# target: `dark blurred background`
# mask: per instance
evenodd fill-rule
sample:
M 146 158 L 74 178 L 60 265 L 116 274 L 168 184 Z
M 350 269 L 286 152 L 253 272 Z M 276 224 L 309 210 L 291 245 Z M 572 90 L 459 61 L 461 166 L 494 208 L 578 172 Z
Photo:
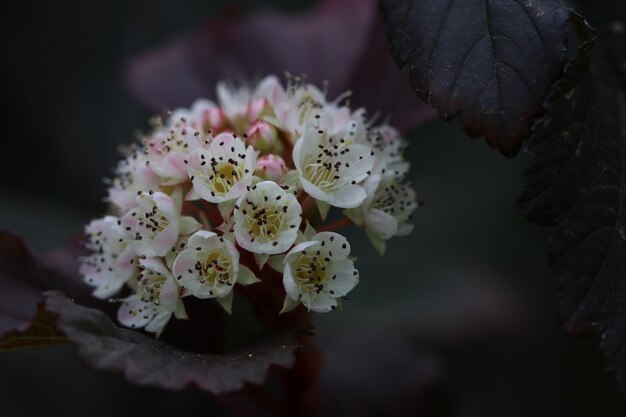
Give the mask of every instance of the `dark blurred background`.
M 559 331 L 556 308 L 556 279 L 548 272 L 544 254 L 547 231 L 525 221 L 516 207 L 527 159 L 522 155 L 509 161 L 480 141 L 468 139 L 456 124 L 446 125 L 437 119 L 413 132 L 408 153 L 412 163 L 411 180 L 426 204 L 415 214 L 415 231 L 410 237 L 393 240 L 383 261 L 356 230 L 347 230 L 363 277 L 343 312 L 316 316 L 316 342 L 327 358 L 319 386 L 325 415 L 403 415 L 448 416 L 615 416 L 626 414 L 625 402 L 615 391 L 611 375 L 603 372 L 603 362 L 595 340 L 573 338 Z M 112 1 L 4 2 L 0 6 L 0 31 L 3 41 L 0 85 L 2 108 L 2 147 L 0 151 L 0 227 L 25 236 L 32 248 L 42 252 L 61 244 L 81 230 L 86 221 L 103 213 L 105 186 L 102 181 L 118 159 L 117 146 L 131 140 L 135 129 L 145 128 L 151 112 L 128 93 L 123 72 L 128 59 L 181 33 L 199 27 L 225 9 L 249 12 L 269 5 L 296 11 L 312 3 L 289 1 L 238 1 L 236 7 L 225 1 Z M 67 347 L 0 354 L 0 415 L 8 417 L 47 415 L 192 415 L 227 415 L 210 396 L 191 389 L 180 394 L 130 386 L 121 376 L 94 372 L 81 366 L 73 348 Z

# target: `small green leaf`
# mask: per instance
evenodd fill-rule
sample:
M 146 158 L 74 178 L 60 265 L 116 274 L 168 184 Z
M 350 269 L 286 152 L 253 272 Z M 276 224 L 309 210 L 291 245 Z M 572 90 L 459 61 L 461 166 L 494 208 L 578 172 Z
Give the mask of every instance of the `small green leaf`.
M 174 315 L 177 319 L 188 320 L 189 318 L 182 300 L 178 300 L 174 311 Z
M 57 329 L 56 325 L 57 321 L 57 316 L 38 307 L 38 311 L 30 328 L 22 332 L 14 331 L 6 334 L 0 341 L 0 352 L 14 351 L 32 348 L 38 348 L 52 346 L 68 342 L 67 339 L 63 333 Z
M 323 222 L 326 218 L 330 208 L 330 204 L 327 203 L 320 200 L 316 200 L 317 206 L 322 220 Z
M 259 269 L 262 269 L 269 258 L 269 255 L 267 254 L 256 254 L 255 252 L 254 257 Z
M 236 202 L 236 200 L 232 199 L 234 200 L 223 201 L 225 202 L 218 203 L 218 209 L 221 215 L 224 219 L 229 219 L 231 215 L 233 209 Z
M 261 280 L 255 276 L 253 272 L 249 268 L 244 265 L 239 265 L 239 272 L 237 282 L 242 285 L 248 285 L 260 282 Z
M 345 215 L 357 225 L 362 226 L 364 222 L 363 215 L 363 214 L 360 208 L 353 208 L 351 209 L 347 209 L 343 211 L 344 216 Z
M 310 241 L 317 233 L 317 232 L 311 225 L 308 221 L 307 221 L 304 232 L 304 236 L 306 240 L 306 241 Z
M 182 216 L 180 220 L 180 228 L 179 233 L 182 235 L 190 235 L 201 228 L 202 224 L 192 217 L 188 216 Z
M 285 254 L 283 254 L 279 255 L 271 256 L 268 261 L 268 265 L 278 272 L 283 272 L 284 270 L 284 264 L 286 256 Z
M 233 291 L 231 291 L 225 296 L 220 298 L 216 298 L 221 307 L 230 315 L 232 311 Z
M 291 299 L 289 296 L 286 296 L 284 302 L 283 306 L 279 314 L 283 314 L 288 312 L 292 310 L 300 304 L 300 301 Z
M 386 248 L 386 241 L 380 237 L 368 231 L 367 235 L 375 249 L 381 256 L 385 254 L 384 253 Z

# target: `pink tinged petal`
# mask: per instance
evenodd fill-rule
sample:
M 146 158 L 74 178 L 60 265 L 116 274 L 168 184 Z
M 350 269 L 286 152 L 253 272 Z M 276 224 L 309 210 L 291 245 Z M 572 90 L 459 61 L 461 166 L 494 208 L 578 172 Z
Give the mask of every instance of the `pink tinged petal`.
M 132 328 L 141 328 L 146 326 L 152 318 L 154 313 L 148 303 L 144 303 L 139 296 L 135 294 L 125 299 L 118 309 L 118 321 L 124 326 Z
M 173 265 L 173 274 L 179 285 L 185 289 L 185 293 L 195 294 L 200 286 L 199 277 L 199 273 L 195 269 L 195 265 L 198 259 L 195 249 L 186 249 L 177 255 Z
M 210 239 L 219 236 L 214 232 L 204 230 L 200 230 L 195 233 L 189 237 L 188 241 L 187 246 L 191 248 L 201 247 L 203 248 L 207 248 L 206 244 Z
M 139 263 L 143 268 L 149 269 L 162 275 L 168 278 L 171 274 L 167 267 L 163 263 L 160 259 L 156 258 L 148 258 L 146 259 L 141 259 Z
M 148 187 L 154 187 L 158 186 L 159 182 L 159 178 L 149 166 L 142 164 L 137 167 L 134 173 L 135 181 L 143 186 Z
M 282 85 L 280 81 L 277 77 L 273 75 L 267 76 L 259 82 L 255 90 L 254 97 L 267 99 L 272 104 L 278 103 L 287 100 L 287 94 Z
M 250 101 L 247 112 L 248 120 L 252 121 L 257 120 L 259 116 L 264 108 L 266 104 L 266 100 L 262 99 L 254 99 Z
M 130 279 L 136 270 L 136 266 L 134 262 L 135 254 L 131 246 L 129 244 L 119 256 L 116 262 L 117 268 L 118 273 L 120 277 L 126 280 Z
M 180 152 L 171 152 L 163 158 L 161 165 L 162 167 L 162 171 L 161 175 L 165 177 L 169 177 L 174 178 L 180 180 L 187 180 L 187 166 L 184 161 L 187 159 L 187 155 Z
M 115 188 L 110 188 L 108 192 L 108 201 L 109 201 L 119 208 L 120 212 L 126 212 L 136 206 L 136 193 L 131 190 L 127 189 Z
M 135 213 L 137 213 L 137 209 L 135 209 L 126 213 L 126 214 L 121 220 L 121 224 L 125 231 L 129 233 L 133 230 L 135 230 L 138 224 L 138 221 L 137 214 L 133 215 Z
M 161 192 L 157 192 L 153 194 L 152 198 L 156 204 L 159 210 L 161 210 L 167 218 L 171 220 L 179 218 L 179 210 L 174 201 L 170 196 Z
M 383 239 L 387 240 L 394 236 L 398 229 L 398 221 L 391 215 L 379 209 L 372 209 L 365 213 L 364 217 L 366 228 L 371 232 Z
M 143 254 L 147 256 L 164 256 L 173 247 L 174 247 L 178 239 L 179 229 L 178 221 L 174 224 L 171 224 L 155 236 L 152 242 L 144 241 L 144 245 Z
M 160 295 L 161 307 L 167 311 L 172 312 L 175 310 L 176 304 L 178 300 L 180 295 L 179 288 L 174 278 L 170 275 L 163 286 Z
M 111 275 L 106 276 L 102 277 L 94 291 L 92 293 L 93 296 L 100 299 L 107 299 L 119 292 L 125 283 L 126 281 L 119 278 Z
M 167 310 L 162 310 L 157 312 L 154 317 L 150 322 L 145 328 L 146 332 L 156 333 L 159 337 L 162 332 L 172 316 L 172 312 Z

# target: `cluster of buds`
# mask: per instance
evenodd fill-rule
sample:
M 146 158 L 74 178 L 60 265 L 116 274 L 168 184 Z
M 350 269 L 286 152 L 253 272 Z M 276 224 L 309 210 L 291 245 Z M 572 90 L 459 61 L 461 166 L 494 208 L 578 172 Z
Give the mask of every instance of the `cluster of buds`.
M 87 227 L 87 248 L 93 253 L 81 259 L 81 272 L 87 284 L 94 287 L 93 296 L 104 299 L 115 297 L 122 301 L 117 315 L 121 324 L 159 334 L 172 317 L 186 319 L 184 297 L 213 298 L 230 313 L 235 285 L 249 285 L 262 281 L 264 267 L 282 272 L 285 297 L 282 313 L 303 304 L 309 311 L 326 312 L 335 309 L 360 280 L 347 240 L 324 222 L 331 206 L 342 209 L 343 220 L 332 224 L 352 222 L 363 228 L 381 254 L 389 237 L 409 233 L 412 227 L 407 222 L 417 206 L 415 193 L 404 180 L 410 165 L 402 158 L 405 142 L 389 124 L 374 125 L 375 119 L 368 119 L 364 109 L 353 110 L 341 103 L 346 96 L 329 103 L 324 92 L 298 78 L 291 78 L 286 88 L 273 75 L 262 80 L 255 88 L 217 85 L 219 106 L 208 100 L 197 100 L 190 109 L 179 109 L 153 122 L 153 129 L 124 151 L 126 156 L 118 165 L 108 193 L 112 214 L 92 221 Z M 244 265 L 243 259 L 254 259 L 252 265 Z

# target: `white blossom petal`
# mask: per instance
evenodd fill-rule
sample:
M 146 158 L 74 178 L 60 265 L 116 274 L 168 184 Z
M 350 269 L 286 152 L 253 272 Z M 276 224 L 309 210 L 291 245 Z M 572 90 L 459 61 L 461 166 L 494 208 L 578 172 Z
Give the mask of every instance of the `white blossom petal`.
M 296 239 L 299 226 L 301 222 L 302 209 L 294 195 L 285 191 L 277 183 L 270 181 L 264 181 L 255 185 L 237 201 L 233 215 L 235 220 L 234 231 L 237 242 L 240 246 L 254 253 L 261 254 L 276 254 L 284 252 L 292 246 Z
M 217 136 L 211 141 L 207 149 L 197 149 L 189 155 L 188 168 L 188 174 L 192 180 L 195 193 L 203 199 L 213 203 L 219 203 L 230 200 L 236 199 L 242 195 L 250 184 L 256 165 L 256 155 L 252 147 L 246 147 L 242 140 L 230 134 L 225 133 Z
M 352 208 L 361 204 L 367 196 L 364 189 L 358 184 L 370 175 L 374 162 L 374 155 L 370 148 L 365 145 L 352 143 L 352 141 L 327 135 L 324 130 L 317 130 L 310 126 L 296 144 L 293 151 L 293 159 L 303 187 L 306 192 L 313 197 L 334 206 L 344 208 Z
M 212 232 L 202 230 L 195 233 L 189 239 L 185 249 L 178 254 L 173 266 L 173 274 L 177 282 L 190 294 L 199 298 L 219 298 L 228 294 L 232 289 L 238 278 L 239 268 L 239 253 L 232 243 Z
M 283 275 L 283 285 L 288 296 L 292 301 L 300 300 L 305 307 L 312 311 L 319 312 L 326 312 L 336 308 L 337 304 L 336 298 L 344 296 L 358 284 L 358 273 L 349 257 L 350 247 L 345 237 L 333 232 L 322 232 L 315 235 L 310 241 L 297 244 L 285 257 L 285 265 Z

